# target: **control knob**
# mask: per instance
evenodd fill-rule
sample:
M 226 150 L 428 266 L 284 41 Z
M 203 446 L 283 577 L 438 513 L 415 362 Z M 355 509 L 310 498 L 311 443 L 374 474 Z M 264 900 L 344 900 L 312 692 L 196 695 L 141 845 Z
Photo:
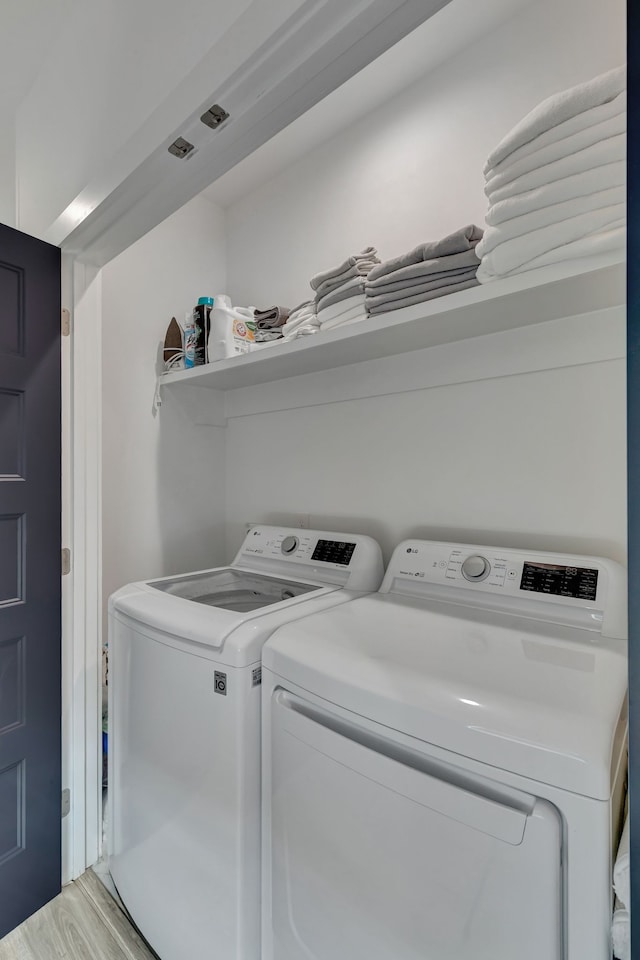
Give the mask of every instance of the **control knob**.
M 461 568 L 463 576 L 468 580 L 474 582 L 479 582 L 485 579 L 489 574 L 491 569 L 490 564 L 487 559 L 479 555 L 471 555 L 464 560 Z
M 284 538 L 281 545 L 281 552 L 286 555 L 292 554 L 297 548 L 299 544 L 299 541 L 297 537 L 292 535 L 289 535 Z

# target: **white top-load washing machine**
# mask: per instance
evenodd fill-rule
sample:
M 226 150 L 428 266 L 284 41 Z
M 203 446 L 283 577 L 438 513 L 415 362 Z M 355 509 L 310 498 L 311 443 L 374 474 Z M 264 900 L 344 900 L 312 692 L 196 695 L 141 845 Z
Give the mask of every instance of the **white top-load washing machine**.
M 603 559 L 410 540 L 396 548 L 379 593 L 279 629 L 263 649 L 263 959 L 270 960 L 609 960 L 610 952 L 611 860 L 622 807 L 626 764 L 626 573 L 619 565 Z
M 379 544 L 365 536 L 263 526 L 250 530 L 231 566 L 127 586 L 110 597 L 109 717 L 110 869 L 120 895 L 138 928 L 163 960 L 257 960 L 260 955 L 260 694 L 262 646 L 273 629 L 378 588 L 383 572 Z

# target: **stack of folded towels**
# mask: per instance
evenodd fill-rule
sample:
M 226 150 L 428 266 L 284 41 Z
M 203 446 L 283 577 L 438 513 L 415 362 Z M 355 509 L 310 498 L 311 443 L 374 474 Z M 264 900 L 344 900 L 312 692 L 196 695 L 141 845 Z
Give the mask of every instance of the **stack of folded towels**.
M 311 279 L 310 284 L 315 293 L 315 305 L 319 329 L 324 331 L 348 324 L 352 324 L 365 319 L 367 315 L 365 300 L 365 280 L 370 271 L 380 262 L 375 248 L 368 247 L 359 253 L 351 256 L 338 266 L 318 274 Z
M 477 278 L 484 282 L 555 263 L 577 260 L 587 256 L 623 252 L 625 243 L 626 70 L 621 67 L 546 99 L 512 129 L 491 153 L 484 170 L 489 209 L 486 219 L 487 228 L 476 250 L 482 261 Z
M 283 338 L 283 328 L 287 321 L 290 314 L 288 308 L 280 306 L 274 306 L 260 310 L 256 308 L 254 312 L 255 326 L 255 343 L 264 343 L 276 341 Z
M 366 295 L 365 303 L 369 313 L 376 314 L 398 309 L 442 296 L 477 285 L 478 281 L 476 276 L 480 261 L 476 253 L 476 248 L 483 235 L 478 227 L 470 225 L 438 241 L 424 243 L 403 255 L 375 266 L 368 275 L 365 287 Z
M 285 341 L 289 341 L 298 337 L 316 334 L 320 330 L 315 307 L 315 301 L 305 301 L 292 310 L 286 322 L 282 328 L 283 337 Z
M 612 942 L 614 956 L 619 960 L 630 960 L 631 955 L 630 940 L 630 864 L 629 841 L 629 824 L 627 812 L 623 831 L 618 849 L 613 872 L 613 883 L 616 896 L 612 927 Z

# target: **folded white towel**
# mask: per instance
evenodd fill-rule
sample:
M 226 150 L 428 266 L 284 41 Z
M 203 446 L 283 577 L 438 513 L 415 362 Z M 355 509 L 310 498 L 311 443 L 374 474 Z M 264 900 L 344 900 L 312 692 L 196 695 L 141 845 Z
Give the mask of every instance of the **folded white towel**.
M 549 130 L 569 119 L 594 107 L 612 100 L 626 88 L 626 66 L 621 66 L 581 84 L 553 95 L 542 102 L 531 111 L 505 136 L 491 153 L 487 161 L 486 170 L 496 166 L 514 151 Z
M 537 187 L 512 197 L 492 203 L 486 217 L 486 223 L 490 226 L 494 226 L 514 218 L 577 198 L 586 198 L 597 193 L 626 184 L 626 162 L 617 161 Z
M 283 339 L 286 343 L 299 337 L 310 335 L 320 332 L 320 327 L 316 317 L 314 317 L 298 325 L 295 328 L 284 334 Z
M 484 173 L 487 179 L 511 165 L 559 141 L 565 142 L 576 134 L 587 131 L 591 128 L 600 128 L 601 124 L 613 118 L 623 118 L 626 123 L 627 95 L 625 91 L 610 101 L 579 114 L 548 130 L 514 151 L 494 167 L 485 164 Z M 590 142 L 597 142 L 597 137 Z
M 569 156 L 559 159 L 511 180 L 508 171 L 498 174 L 485 184 L 485 193 L 492 204 L 508 197 L 512 197 L 539 186 L 614 162 L 624 160 L 626 155 L 626 134 L 620 134 L 592 145 Z
M 285 337 L 302 325 L 307 323 L 316 321 L 316 316 L 315 309 L 304 308 L 306 309 L 298 309 L 295 314 L 291 314 L 286 323 L 280 328 L 282 333 Z
M 326 322 L 348 313 L 354 313 L 354 311 L 363 311 L 365 306 L 365 298 L 364 291 L 360 293 L 323 308 L 318 311 L 318 318 L 320 323 Z
M 499 176 L 502 185 L 533 170 L 574 154 L 591 146 L 626 132 L 626 113 L 621 113 L 596 125 L 562 139 L 536 149 L 530 149 L 527 155 L 513 161 L 511 156 L 487 175 L 487 181 L 494 182 Z M 534 147 L 538 143 L 534 140 L 530 147 Z
M 367 312 L 366 309 L 364 299 L 359 303 L 354 305 L 348 310 L 336 316 L 330 316 L 326 315 L 322 311 L 318 316 L 318 320 L 321 328 L 324 328 L 328 323 L 333 324 L 346 321 L 359 316 Z
M 513 239 L 521 237 L 552 225 L 558 225 L 558 233 L 563 230 L 562 224 L 587 213 L 612 207 L 618 207 L 626 203 L 626 190 L 624 185 L 607 190 L 597 192 L 589 196 L 581 197 L 555 204 L 508 220 L 494 227 L 487 227 L 482 240 L 476 249 L 479 257 L 485 257 L 499 245 Z
M 616 960 L 630 960 L 631 956 L 630 929 L 630 913 L 616 900 L 612 923 L 612 939 L 613 953 Z
M 558 222 L 500 242 L 482 257 L 482 267 L 494 275 L 503 276 L 513 272 L 527 262 L 544 254 L 553 249 L 624 223 L 626 208 L 624 202 L 615 205 L 577 215 L 569 219 Z M 502 231 L 504 227 L 496 228 L 496 232 Z
M 617 853 L 613 871 L 613 883 L 616 894 L 622 905 L 628 908 L 630 905 L 630 863 L 629 840 L 629 820 L 627 814 Z
M 362 310 L 359 314 L 348 319 L 344 319 L 339 317 L 331 321 L 328 321 L 321 325 L 321 331 L 326 331 L 340 327 L 361 322 L 364 320 L 368 319 L 368 314 Z
M 613 225 L 607 230 L 554 248 L 540 256 L 536 257 L 504 276 L 514 276 L 528 271 L 555 264 L 562 263 L 569 267 L 575 265 L 580 265 L 584 268 L 584 261 L 588 258 L 592 258 L 597 261 L 599 257 L 617 254 L 622 261 L 626 248 L 626 224 Z M 500 278 L 485 265 L 483 260 L 477 272 L 477 279 L 483 284 Z
M 313 317 L 307 317 L 290 326 L 281 328 L 283 336 L 287 340 L 291 339 L 297 335 L 297 331 L 304 326 L 313 325 L 319 328 L 319 325 Z

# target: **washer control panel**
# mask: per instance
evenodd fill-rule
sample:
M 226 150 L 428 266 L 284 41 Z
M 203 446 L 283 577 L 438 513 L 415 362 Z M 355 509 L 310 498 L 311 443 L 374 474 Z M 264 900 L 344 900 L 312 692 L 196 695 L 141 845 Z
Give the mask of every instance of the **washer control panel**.
M 242 554 L 278 559 L 291 558 L 297 562 L 306 561 L 320 562 L 342 566 L 349 566 L 356 550 L 357 540 L 348 538 L 341 540 L 328 539 L 311 532 L 301 530 L 297 535 L 284 531 L 267 531 L 261 527 L 257 527 L 248 533 L 242 548 Z
M 404 542 L 395 551 L 386 573 L 382 591 L 394 580 L 410 580 L 418 584 L 439 584 L 513 597 L 524 597 L 530 600 L 566 601 L 595 606 L 606 577 L 605 562 L 597 558 L 575 557 L 474 546 L 469 546 L 417 540 Z
M 370 538 L 354 535 L 338 534 L 334 535 L 327 533 L 302 529 L 281 528 L 258 525 L 252 528 L 246 536 L 238 556 L 261 558 L 265 560 L 289 560 L 302 563 L 329 565 L 335 568 L 351 568 L 358 560 L 357 546 L 366 542 L 370 543 Z
M 384 572 L 382 554 L 379 544 L 372 538 L 366 535 L 273 526 L 259 524 L 249 529 L 241 546 L 231 565 L 273 576 L 307 579 L 350 589 L 356 592 L 372 592 L 379 588 Z

